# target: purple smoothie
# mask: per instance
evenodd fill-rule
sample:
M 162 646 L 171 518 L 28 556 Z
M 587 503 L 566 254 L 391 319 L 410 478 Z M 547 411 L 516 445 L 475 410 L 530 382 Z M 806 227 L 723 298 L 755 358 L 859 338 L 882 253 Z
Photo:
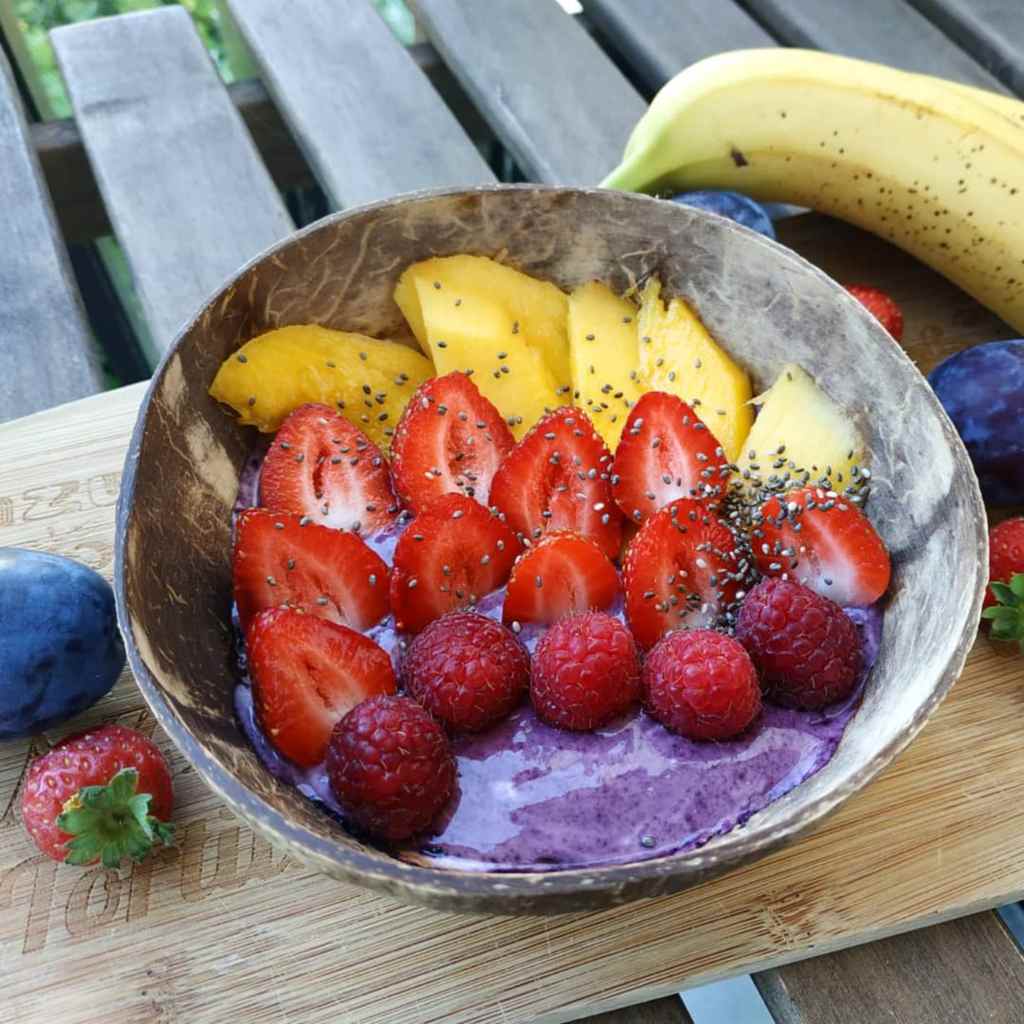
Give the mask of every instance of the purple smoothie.
M 570 733 L 540 723 L 527 703 L 496 728 L 477 736 L 458 737 L 452 742 L 458 763 L 458 790 L 433 831 L 413 847 L 440 866 L 484 870 L 546 870 L 633 861 L 696 847 L 740 824 L 828 764 L 859 702 L 864 682 L 877 657 L 883 620 L 878 607 L 847 610 L 863 638 L 865 668 L 851 697 L 820 712 L 795 711 L 766 705 L 761 716 L 741 739 L 723 743 L 697 743 L 672 734 L 640 710 L 595 733 Z M 243 652 L 240 647 L 241 682 L 235 689 L 235 707 L 241 726 L 267 769 L 343 819 L 345 814 L 331 793 L 322 764 L 306 771 L 280 756 L 269 743 L 255 719 Z M 401 642 L 390 617 L 368 632 L 400 666 Z M 255 458 L 242 475 L 238 509 L 257 502 L 259 461 Z M 389 561 L 400 529 L 367 541 Z M 503 591 L 485 597 L 477 611 L 500 619 Z M 519 637 L 531 651 L 543 631 L 526 626 Z M 621 603 L 613 612 L 622 617 Z

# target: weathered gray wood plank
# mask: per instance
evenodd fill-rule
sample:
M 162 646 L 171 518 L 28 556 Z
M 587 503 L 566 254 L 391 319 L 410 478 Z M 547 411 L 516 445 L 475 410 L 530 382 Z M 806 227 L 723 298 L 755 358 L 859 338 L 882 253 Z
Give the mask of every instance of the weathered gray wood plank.
M 495 180 L 490 169 L 409 53 L 398 42 L 368 0 L 324 4 L 323 0 L 229 0 L 231 11 L 244 38 L 261 67 L 262 75 L 314 172 L 335 207 L 349 206 L 424 187 L 480 184 Z
M 551 0 L 418 0 L 416 12 L 437 49 L 529 179 L 545 182 L 584 185 L 600 180 L 619 160 L 629 134 L 646 107 L 641 97 L 580 25 Z
M 1018 94 L 1024 95 L 1024 4 L 1019 0 L 909 0 L 910 3 L 971 54 L 1005 85 Z
M 994 912 L 988 912 L 860 946 L 755 976 L 759 990 L 779 1024 L 865 1024 L 881 1020 L 891 1024 L 1017 1024 L 1024 1019 L 1024 959 Z
M 11 70 L 0 52 L 0 270 L 0 422 L 102 391 L 103 381 L 84 314 L 36 156 Z
M 719 52 L 733 49 L 774 46 L 774 39 L 745 12 L 730 0 L 639 0 L 583 0 L 585 13 L 651 90 L 656 90 L 679 71 L 690 64 Z
M 1003 92 L 1008 91 L 992 75 L 920 13 L 901 0 L 792 0 L 741 0 L 744 6 L 781 41 L 789 45 L 819 49 L 867 60 L 872 60 L 916 72 L 936 75 Z
M 184 10 L 176 6 L 62 27 L 51 35 L 95 176 L 116 234 L 127 255 L 158 349 L 165 350 L 179 329 L 211 293 L 244 262 L 292 230 L 292 222 L 255 147 Z

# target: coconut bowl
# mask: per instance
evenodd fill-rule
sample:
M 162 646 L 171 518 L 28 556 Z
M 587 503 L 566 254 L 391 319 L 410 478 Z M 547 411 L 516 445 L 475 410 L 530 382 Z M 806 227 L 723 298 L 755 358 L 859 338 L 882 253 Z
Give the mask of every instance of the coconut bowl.
M 507 913 L 535 913 L 592 909 L 681 890 L 764 855 L 799 837 L 871 780 L 910 742 L 951 687 L 976 633 L 986 576 L 986 524 L 981 496 L 966 451 L 924 379 L 876 320 L 830 278 L 787 249 L 718 216 L 647 197 L 590 189 L 502 186 L 407 195 L 333 215 L 299 232 L 246 265 L 183 329 L 152 381 L 131 440 L 117 512 L 116 588 L 119 618 L 135 677 L 160 724 L 194 767 L 240 818 L 299 860 L 336 878 L 444 909 Z M 868 511 L 892 555 L 894 575 L 886 606 L 881 650 L 858 709 L 833 757 L 823 769 L 738 827 L 698 848 L 652 859 L 586 869 L 515 873 L 442 869 L 397 858 L 348 834 L 333 817 L 267 772 L 249 745 L 234 715 L 235 657 L 231 619 L 231 514 L 242 466 L 261 441 L 253 430 L 240 428 L 207 391 L 221 362 L 250 338 L 273 327 L 308 322 L 412 342 L 391 293 L 400 273 L 411 261 L 464 252 L 491 255 L 566 289 L 596 277 L 620 292 L 652 271 L 660 274 L 666 294 L 684 296 L 719 342 L 751 372 L 756 388 L 766 387 L 785 362 L 799 362 L 855 421 L 871 451 L 874 485 Z

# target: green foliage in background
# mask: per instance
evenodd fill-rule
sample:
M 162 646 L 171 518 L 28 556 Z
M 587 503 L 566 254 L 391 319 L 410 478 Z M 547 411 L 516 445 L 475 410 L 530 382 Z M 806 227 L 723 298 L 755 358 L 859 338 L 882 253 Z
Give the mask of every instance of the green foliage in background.
M 156 8 L 179 0 L 13 0 L 14 11 L 35 69 L 43 85 L 54 117 L 70 117 L 71 111 L 55 61 L 47 33 L 55 27 L 100 17 Z M 220 14 L 215 0 L 181 0 L 181 4 L 190 12 L 202 40 L 211 53 L 225 77 L 230 81 L 230 71 L 226 62 L 220 28 Z M 23 69 L 27 75 L 32 69 Z
M 22 69 L 27 77 L 34 73 L 42 85 L 50 110 L 41 113 L 54 117 L 70 117 L 71 110 L 47 35 L 52 28 L 95 18 L 149 9 L 180 2 L 190 13 L 203 42 L 213 57 L 225 81 L 231 81 L 239 72 L 245 73 L 250 69 L 231 66 L 245 63 L 228 43 L 232 42 L 230 28 L 223 24 L 223 13 L 219 0 L 0 0 L 0 6 L 10 2 L 33 67 Z M 372 0 L 384 19 L 398 38 L 407 45 L 412 43 L 415 36 L 415 21 L 403 0 Z

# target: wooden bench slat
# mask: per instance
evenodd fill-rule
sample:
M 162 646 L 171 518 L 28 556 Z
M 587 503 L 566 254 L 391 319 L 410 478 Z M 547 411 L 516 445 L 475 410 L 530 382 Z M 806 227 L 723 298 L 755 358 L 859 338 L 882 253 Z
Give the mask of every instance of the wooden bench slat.
M 717 0 L 710 4 L 703 0 L 584 0 L 585 13 L 652 91 L 658 89 L 670 78 L 690 64 L 724 50 L 774 46 L 774 39 L 744 11 L 730 0 Z
M 759 990 L 779 1024 L 859 1024 L 882 1020 L 892 1024 L 1018 1024 L 1024 1017 L 1024 958 L 995 913 L 986 912 L 891 938 L 873 942 L 755 976 Z
M 0 422 L 102 391 L 103 380 L 87 323 L 32 142 L 14 79 L 5 57 L 0 52 L 0 211 L 0 294 L 3 304 L 0 335 Z
M 291 219 L 255 147 L 184 10 L 176 6 L 66 26 L 52 31 L 52 39 L 94 173 L 116 234 L 125 251 L 158 348 L 162 353 L 187 319 L 240 265 L 293 230 Z
M 598 181 L 618 162 L 630 132 L 645 110 L 645 102 L 583 28 L 551 0 L 487 0 L 417 0 L 417 14 L 438 51 L 530 180 L 583 186 Z
M 915 72 L 931 74 L 1003 92 L 1007 91 L 999 81 L 920 13 L 900 0 L 857 0 L 856 4 L 844 0 L 744 0 L 746 7 L 781 41 L 789 45 L 819 49 L 862 59 L 876 61 Z
M 419 188 L 481 184 L 495 181 L 493 173 L 409 53 L 403 47 L 367 0 L 355 0 L 342 4 L 311 0 L 228 0 L 237 25 L 261 67 L 262 76 L 314 172 L 335 207 L 355 205 Z
M 985 0 L 981 3 L 976 0 L 910 0 L 911 4 L 932 21 L 973 56 L 1010 89 L 1024 96 L 1024 4 L 1019 0 Z

